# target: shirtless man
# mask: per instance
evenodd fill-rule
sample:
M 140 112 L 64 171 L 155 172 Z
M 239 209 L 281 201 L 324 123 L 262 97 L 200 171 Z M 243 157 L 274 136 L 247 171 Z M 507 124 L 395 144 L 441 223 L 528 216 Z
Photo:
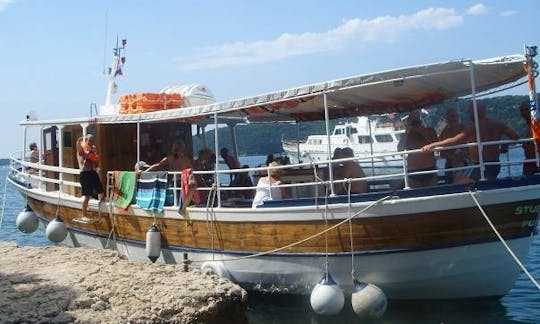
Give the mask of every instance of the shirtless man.
M 86 214 L 90 198 L 96 199 L 101 198 L 101 194 L 103 193 L 103 188 L 98 174 L 96 170 L 99 158 L 97 154 L 97 149 L 93 142 L 94 138 L 92 134 L 88 134 L 83 138 L 82 136 L 77 142 L 77 158 L 80 170 L 80 182 L 84 199 L 82 205 L 82 217 L 83 221 L 87 220 Z
M 458 114 L 454 108 L 446 110 L 446 125 L 439 137 L 442 140 L 455 136 L 460 133 L 465 129 L 465 125 L 459 123 Z M 450 150 L 441 150 L 440 155 L 446 160 L 445 169 L 455 168 L 464 166 L 466 153 L 465 149 L 452 149 Z M 456 183 L 461 181 L 463 171 L 446 171 L 447 183 Z
M 354 193 L 364 193 L 368 191 L 368 185 L 366 181 L 362 180 L 358 181 L 356 179 L 365 177 L 365 174 L 359 164 L 353 160 L 349 160 L 344 162 L 339 174 L 342 179 L 351 179 L 357 181 L 351 181 L 351 185 L 350 190 L 351 194 Z M 341 149 L 341 154 L 338 158 L 352 158 L 354 154 L 352 149 L 348 147 Z M 336 190 L 338 194 L 348 194 L 349 186 L 347 182 L 342 183 L 342 190 Z
M 231 155 L 228 149 L 226 148 L 222 148 L 220 152 L 220 154 L 224 161 L 226 163 L 230 170 L 236 169 L 240 169 L 241 168 L 240 164 L 238 160 L 235 156 Z M 236 173 L 230 173 L 230 183 L 236 182 L 235 181 L 236 177 Z
M 411 150 L 418 149 L 425 145 L 438 139 L 437 135 L 434 129 L 430 127 L 424 127 L 422 124 L 419 112 L 415 111 L 410 114 L 406 120 L 405 124 L 406 128 L 406 132 L 402 137 L 398 145 L 398 150 Z M 410 153 L 407 157 L 407 168 L 408 172 L 417 172 L 435 170 L 436 166 L 435 159 L 432 153 L 427 153 L 419 152 L 417 153 Z M 428 174 L 421 174 L 409 175 L 408 178 L 409 187 L 414 188 L 437 185 L 437 173 L 430 173 Z
M 519 134 L 514 130 L 501 121 L 486 117 L 486 107 L 485 103 L 481 101 L 477 101 L 477 108 L 480 138 L 481 142 L 494 141 L 498 141 L 504 135 L 512 139 L 519 139 Z M 421 149 L 426 152 L 431 151 L 434 147 L 453 145 L 464 142 L 476 142 L 476 136 L 472 102 L 469 108 L 469 112 L 472 122 L 467 125 L 463 131 L 452 137 L 440 141 L 425 145 Z M 484 162 L 499 162 L 500 146 L 498 145 L 483 146 L 483 153 L 482 157 Z M 500 170 L 500 165 L 486 165 L 484 175 L 488 181 L 492 181 L 496 179 Z M 471 160 L 474 164 L 479 164 L 479 156 L 477 147 L 471 147 L 469 152 Z M 480 180 L 480 172 L 479 168 L 475 168 L 471 177 L 475 180 Z
M 193 163 L 189 157 L 185 153 L 185 144 L 180 141 L 175 141 L 172 145 L 171 149 L 171 153 L 166 156 L 160 161 L 150 166 L 146 171 L 162 170 L 175 171 L 180 171 L 188 168 L 192 168 Z

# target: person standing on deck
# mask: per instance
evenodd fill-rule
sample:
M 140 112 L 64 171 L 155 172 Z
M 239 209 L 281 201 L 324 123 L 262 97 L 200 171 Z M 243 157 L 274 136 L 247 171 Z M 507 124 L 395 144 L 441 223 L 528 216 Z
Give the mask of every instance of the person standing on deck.
M 502 121 L 486 117 L 486 107 L 485 103 L 481 101 L 477 101 L 477 109 L 480 139 L 481 142 L 498 141 L 505 135 L 510 138 L 515 140 L 520 138 L 518 133 Z M 453 137 L 448 138 L 443 140 L 425 145 L 422 148 L 423 151 L 429 151 L 438 146 L 444 146 L 453 145 L 464 142 L 476 142 L 476 133 L 474 119 L 473 104 L 469 105 L 470 122 L 463 131 Z M 488 145 L 483 147 L 482 153 L 483 162 L 499 162 L 500 146 L 498 145 Z M 484 175 L 488 181 L 496 180 L 500 170 L 500 164 L 495 165 L 486 165 Z M 479 159 L 478 148 L 475 146 L 470 148 L 469 152 L 471 160 L 473 164 L 480 164 Z M 480 169 L 476 167 L 471 175 L 472 180 L 480 180 Z
M 87 219 L 86 215 L 89 201 L 92 196 L 95 199 L 101 198 L 103 191 L 103 187 L 96 169 L 98 164 L 99 158 L 96 147 L 93 142 L 94 138 L 93 134 L 87 134 L 84 138 L 82 137 L 77 140 L 77 158 L 79 166 L 81 170 L 79 179 L 81 186 L 84 199 L 82 205 L 82 216 L 83 220 Z
M 432 127 L 425 127 L 422 123 L 421 115 L 419 111 L 413 111 L 408 116 L 405 122 L 405 126 L 406 132 L 402 136 L 398 144 L 398 151 L 409 150 L 413 150 L 418 149 L 425 145 L 438 139 L 436 132 Z M 407 154 L 407 168 L 409 173 L 436 170 L 436 162 L 432 153 L 417 152 Z M 436 185 L 438 179 L 436 173 L 426 173 L 424 174 L 418 174 L 408 175 L 408 183 L 411 188 L 416 188 Z
M 453 137 L 460 133 L 465 129 L 465 125 L 460 124 L 457 111 L 453 108 L 446 110 L 446 125 L 440 134 L 439 138 L 443 140 L 447 138 Z M 466 150 L 462 147 L 457 149 L 445 150 L 441 150 L 440 155 L 446 160 L 445 165 L 445 169 L 461 167 L 466 165 Z M 446 183 L 459 183 L 464 181 L 463 171 L 446 171 Z
M 520 106 L 520 112 L 526 124 L 526 133 L 525 138 L 532 138 L 531 123 L 532 123 L 531 118 L 530 106 L 528 101 L 523 101 Z M 525 159 L 536 159 L 535 146 L 533 142 L 527 142 L 522 144 L 523 149 L 524 151 Z M 522 173 L 524 176 L 531 175 L 539 171 L 536 162 L 524 162 L 523 165 Z

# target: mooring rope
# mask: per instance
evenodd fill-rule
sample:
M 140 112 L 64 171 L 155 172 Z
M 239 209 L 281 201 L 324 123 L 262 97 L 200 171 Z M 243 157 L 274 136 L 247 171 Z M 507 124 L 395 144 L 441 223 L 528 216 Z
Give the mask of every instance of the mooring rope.
M 207 197 L 206 212 L 206 222 L 208 234 L 210 237 L 211 243 L 212 257 L 213 261 L 215 259 L 214 254 L 214 222 L 215 216 L 214 209 L 215 199 L 217 195 L 217 187 L 215 183 L 213 183 L 210 191 Z M 210 217 L 210 222 L 208 221 Z
M 225 262 L 228 261 L 233 261 L 252 258 L 266 255 L 277 252 L 299 245 L 326 233 L 342 225 L 371 208 L 392 197 L 393 196 L 385 196 L 365 207 L 351 216 L 320 232 L 312 235 L 303 239 L 281 247 L 274 249 L 250 255 L 227 259 L 223 259 L 217 260 Z M 216 261 L 214 260 L 193 260 L 192 263 L 201 263 L 209 261 Z
M 470 189 L 469 192 L 472 198 L 476 204 L 482 214 L 491 228 L 495 233 L 501 242 L 522 270 L 539 290 L 540 290 L 540 286 L 538 283 L 527 270 L 514 253 L 497 230 L 485 212 L 474 194 Z
M 107 190 L 108 192 L 107 198 L 108 200 L 108 209 L 109 219 L 111 223 L 111 230 L 108 235 L 106 243 L 105 248 L 108 248 L 111 238 L 112 237 L 117 253 L 119 253 L 118 248 L 117 238 L 115 228 L 116 227 L 114 218 L 115 216 L 112 211 L 113 207 L 112 200 L 113 193 L 109 190 Z
M 328 269 L 329 265 L 328 246 L 328 234 L 329 233 L 325 232 L 325 256 L 324 261 L 325 277 L 327 282 L 328 280 L 328 276 L 329 272 Z M 328 228 L 328 213 L 329 209 L 328 202 L 328 186 L 326 186 L 324 201 L 325 204 L 324 209 L 324 214 L 325 228 Z

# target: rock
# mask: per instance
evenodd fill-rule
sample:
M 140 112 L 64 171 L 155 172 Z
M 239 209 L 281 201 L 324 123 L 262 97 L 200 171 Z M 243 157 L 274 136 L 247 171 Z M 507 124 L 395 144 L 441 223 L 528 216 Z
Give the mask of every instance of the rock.
M 245 312 L 247 305 L 247 294 L 245 290 L 227 280 L 197 270 L 186 272 L 181 271 L 184 266 L 131 262 L 111 251 L 78 248 L 56 247 L 39 248 L 31 247 L 18 248 L 16 244 L 1 242 L 0 250 L 0 323 L 140 323 L 247 323 Z

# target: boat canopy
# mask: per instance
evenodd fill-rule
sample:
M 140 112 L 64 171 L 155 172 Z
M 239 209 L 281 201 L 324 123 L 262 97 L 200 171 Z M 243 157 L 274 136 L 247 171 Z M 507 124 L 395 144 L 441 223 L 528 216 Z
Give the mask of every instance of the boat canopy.
M 470 95 L 472 91 L 472 79 L 474 79 L 475 93 L 480 94 L 525 78 L 526 74 L 524 67 L 526 56 L 518 54 L 476 61 L 465 59 L 398 69 L 328 81 L 255 96 L 193 107 L 189 107 L 137 114 L 123 115 L 100 115 L 88 120 L 94 123 L 130 123 L 159 121 L 179 119 L 202 124 L 213 117 L 216 113 L 223 117 L 238 118 L 244 122 L 325 120 L 324 94 L 325 94 L 330 119 L 336 118 L 409 111 L 439 103 L 445 100 Z M 23 121 L 21 125 L 44 124 L 46 121 Z

